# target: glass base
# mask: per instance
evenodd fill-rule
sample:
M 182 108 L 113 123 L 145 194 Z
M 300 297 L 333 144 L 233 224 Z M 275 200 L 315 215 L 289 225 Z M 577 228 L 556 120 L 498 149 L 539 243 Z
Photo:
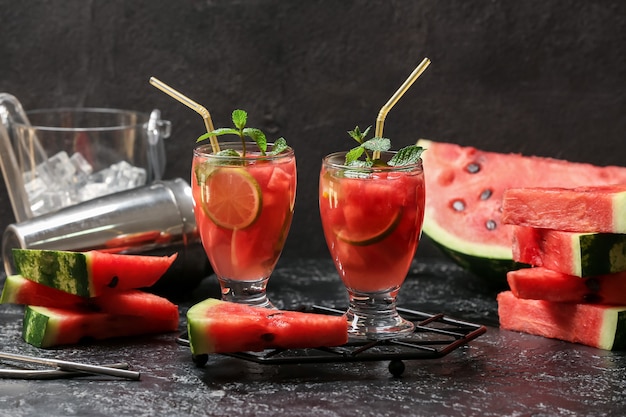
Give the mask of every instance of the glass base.
M 268 298 L 266 292 L 266 288 L 269 277 L 251 281 L 245 281 L 235 280 L 218 277 L 221 288 L 222 300 L 258 307 L 275 308 Z
M 376 293 L 361 293 L 348 289 L 350 304 L 346 314 L 349 326 L 348 331 L 351 338 L 363 338 L 373 340 L 389 339 L 412 333 L 415 328 L 413 323 L 401 317 L 396 309 L 396 296 L 399 289 L 393 289 L 388 291 Z

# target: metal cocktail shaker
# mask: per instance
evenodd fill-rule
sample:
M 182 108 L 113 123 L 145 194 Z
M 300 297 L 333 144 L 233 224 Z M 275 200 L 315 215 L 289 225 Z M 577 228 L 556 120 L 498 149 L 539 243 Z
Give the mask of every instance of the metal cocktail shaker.
M 155 286 L 157 292 L 178 293 L 191 289 L 205 276 L 210 273 L 210 266 L 201 244 L 194 217 L 191 190 L 187 182 L 180 179 L 153 182 L 149 185 L 105 196 L 68 207 L 55 212 L 39 216 L 20 223 L 10 224 L 5 230 L 2 242 L 2 251 L 5 271 L 8 275 L 16 273 L 12 255 L 12 248 L 84 251 L 95 250 L 117 253 L 167 255 L 178 252 L 177 259 L 168 272 Z

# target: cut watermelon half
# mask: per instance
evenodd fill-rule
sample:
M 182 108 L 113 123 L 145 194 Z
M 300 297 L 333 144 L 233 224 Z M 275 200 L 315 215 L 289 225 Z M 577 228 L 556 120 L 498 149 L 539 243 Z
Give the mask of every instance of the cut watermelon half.
M 158 257 L 154 256 L 113 254 L 95 251 L 80 252 L 45 250 L 13 249 L 13 257 L 18 274 L 28 279 L 68 293 L 86 297 L 100 295 L 113 291 L 152 287 L 170 267 L 178 255 Z
M 338 316 L 271 309 L 251 306 L 214 299 L 207 299 L 191 307 L 187 312 L 188 334 L 192 354 L 221 353 L 229 353 L 243 351 L 261 351 L 272 348 L 312 348 L 326 346 L 336 346 L 344 344 L 348 341 L 348 323 L 344 316 Z
M 594 304 L 557 303 L 542 300 L 532 300 L 517 298 L 508 290 L 497 295 L 500 328 L 515 331 L 582 344 L 606 350 L 617 350 L 626 348 L 626 306 L 617 307 Z
M 506 284 L 506 272 L 521 266 L 512 260 L 512 226 L 503 224 L 501 219 L 502 199 L 505 190 L 510 188 L 533 187 L 574 187 L 626 183 L 626 168 L 613 166 L 603 167 L 548 158 L 489 152 L 448 143 L 436 142 L 422 139 L 416 144 L 426 149 L 422 156 L 426 182 L 426 206 L 423 232 L 451 258 L 477 275 L 487 278 L 491 283 L 501 287 Z

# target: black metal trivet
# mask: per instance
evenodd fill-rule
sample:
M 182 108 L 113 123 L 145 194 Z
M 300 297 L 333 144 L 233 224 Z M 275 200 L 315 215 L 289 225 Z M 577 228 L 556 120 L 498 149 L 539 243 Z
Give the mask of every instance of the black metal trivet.
M 442 314 L 430 314 L 414 310 L 397 308 L 404 318 L 411 321 L 415 324 L 415 332 L 398 338 L 381 340 L 350 340 L 347 344 L 337 347 L 328 347 L 297 349 L 271 349 L 260 352 L 247 352 L 225 353 L 224 355 L 262 364 L 293 364 L 343 362 L 376 361 L 390 360 L 389 371 L 395 376 L 401 375 L 405 368 L 403 360 L 427 359 L 434 359 L 439 358 L 464 345 L 486 332 L 485 326 L 450 318 Z M 342 314 L 343 311 L 320 306 L 312 306 L 312 312 L 328 314 Z M 208 354 L 194 355 L 193 359 L 197 366 L 204 366 L 208 360 Z M 180 345 L 189 346 L 188 335 L 185 333 L 176 340 Z

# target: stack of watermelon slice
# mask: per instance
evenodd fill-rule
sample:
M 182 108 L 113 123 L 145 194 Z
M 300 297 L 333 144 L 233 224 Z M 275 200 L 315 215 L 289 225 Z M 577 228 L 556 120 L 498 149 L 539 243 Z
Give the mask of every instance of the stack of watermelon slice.
M 609 350 L 625 349 L 626 343 L 626 185 L 568 188 L 531 188 L 509 189 L 504 193 L 502 218 L 505 223 L 514 225 L 513 259 L 534 267 L 509 272 L 506 277 L 511 290 L 498 294 L 498 312 L 502 328 L 564 340 Z
M 18 275 L 7 276 L 2 292 L 0 303 L 24 304 L 23 339 L 34 346 L 46 348 L 77 343 L 87 340 L 99 340 L 117 337 L 175 331 L 179 325 L 179 313 L 177 305 L 164 298 L 139 289 L 152 286 L 170 267 L 177 256 L 161 257 L 102 253 L 96 251 L 84 252 L 14 249 L 13 255 Z

